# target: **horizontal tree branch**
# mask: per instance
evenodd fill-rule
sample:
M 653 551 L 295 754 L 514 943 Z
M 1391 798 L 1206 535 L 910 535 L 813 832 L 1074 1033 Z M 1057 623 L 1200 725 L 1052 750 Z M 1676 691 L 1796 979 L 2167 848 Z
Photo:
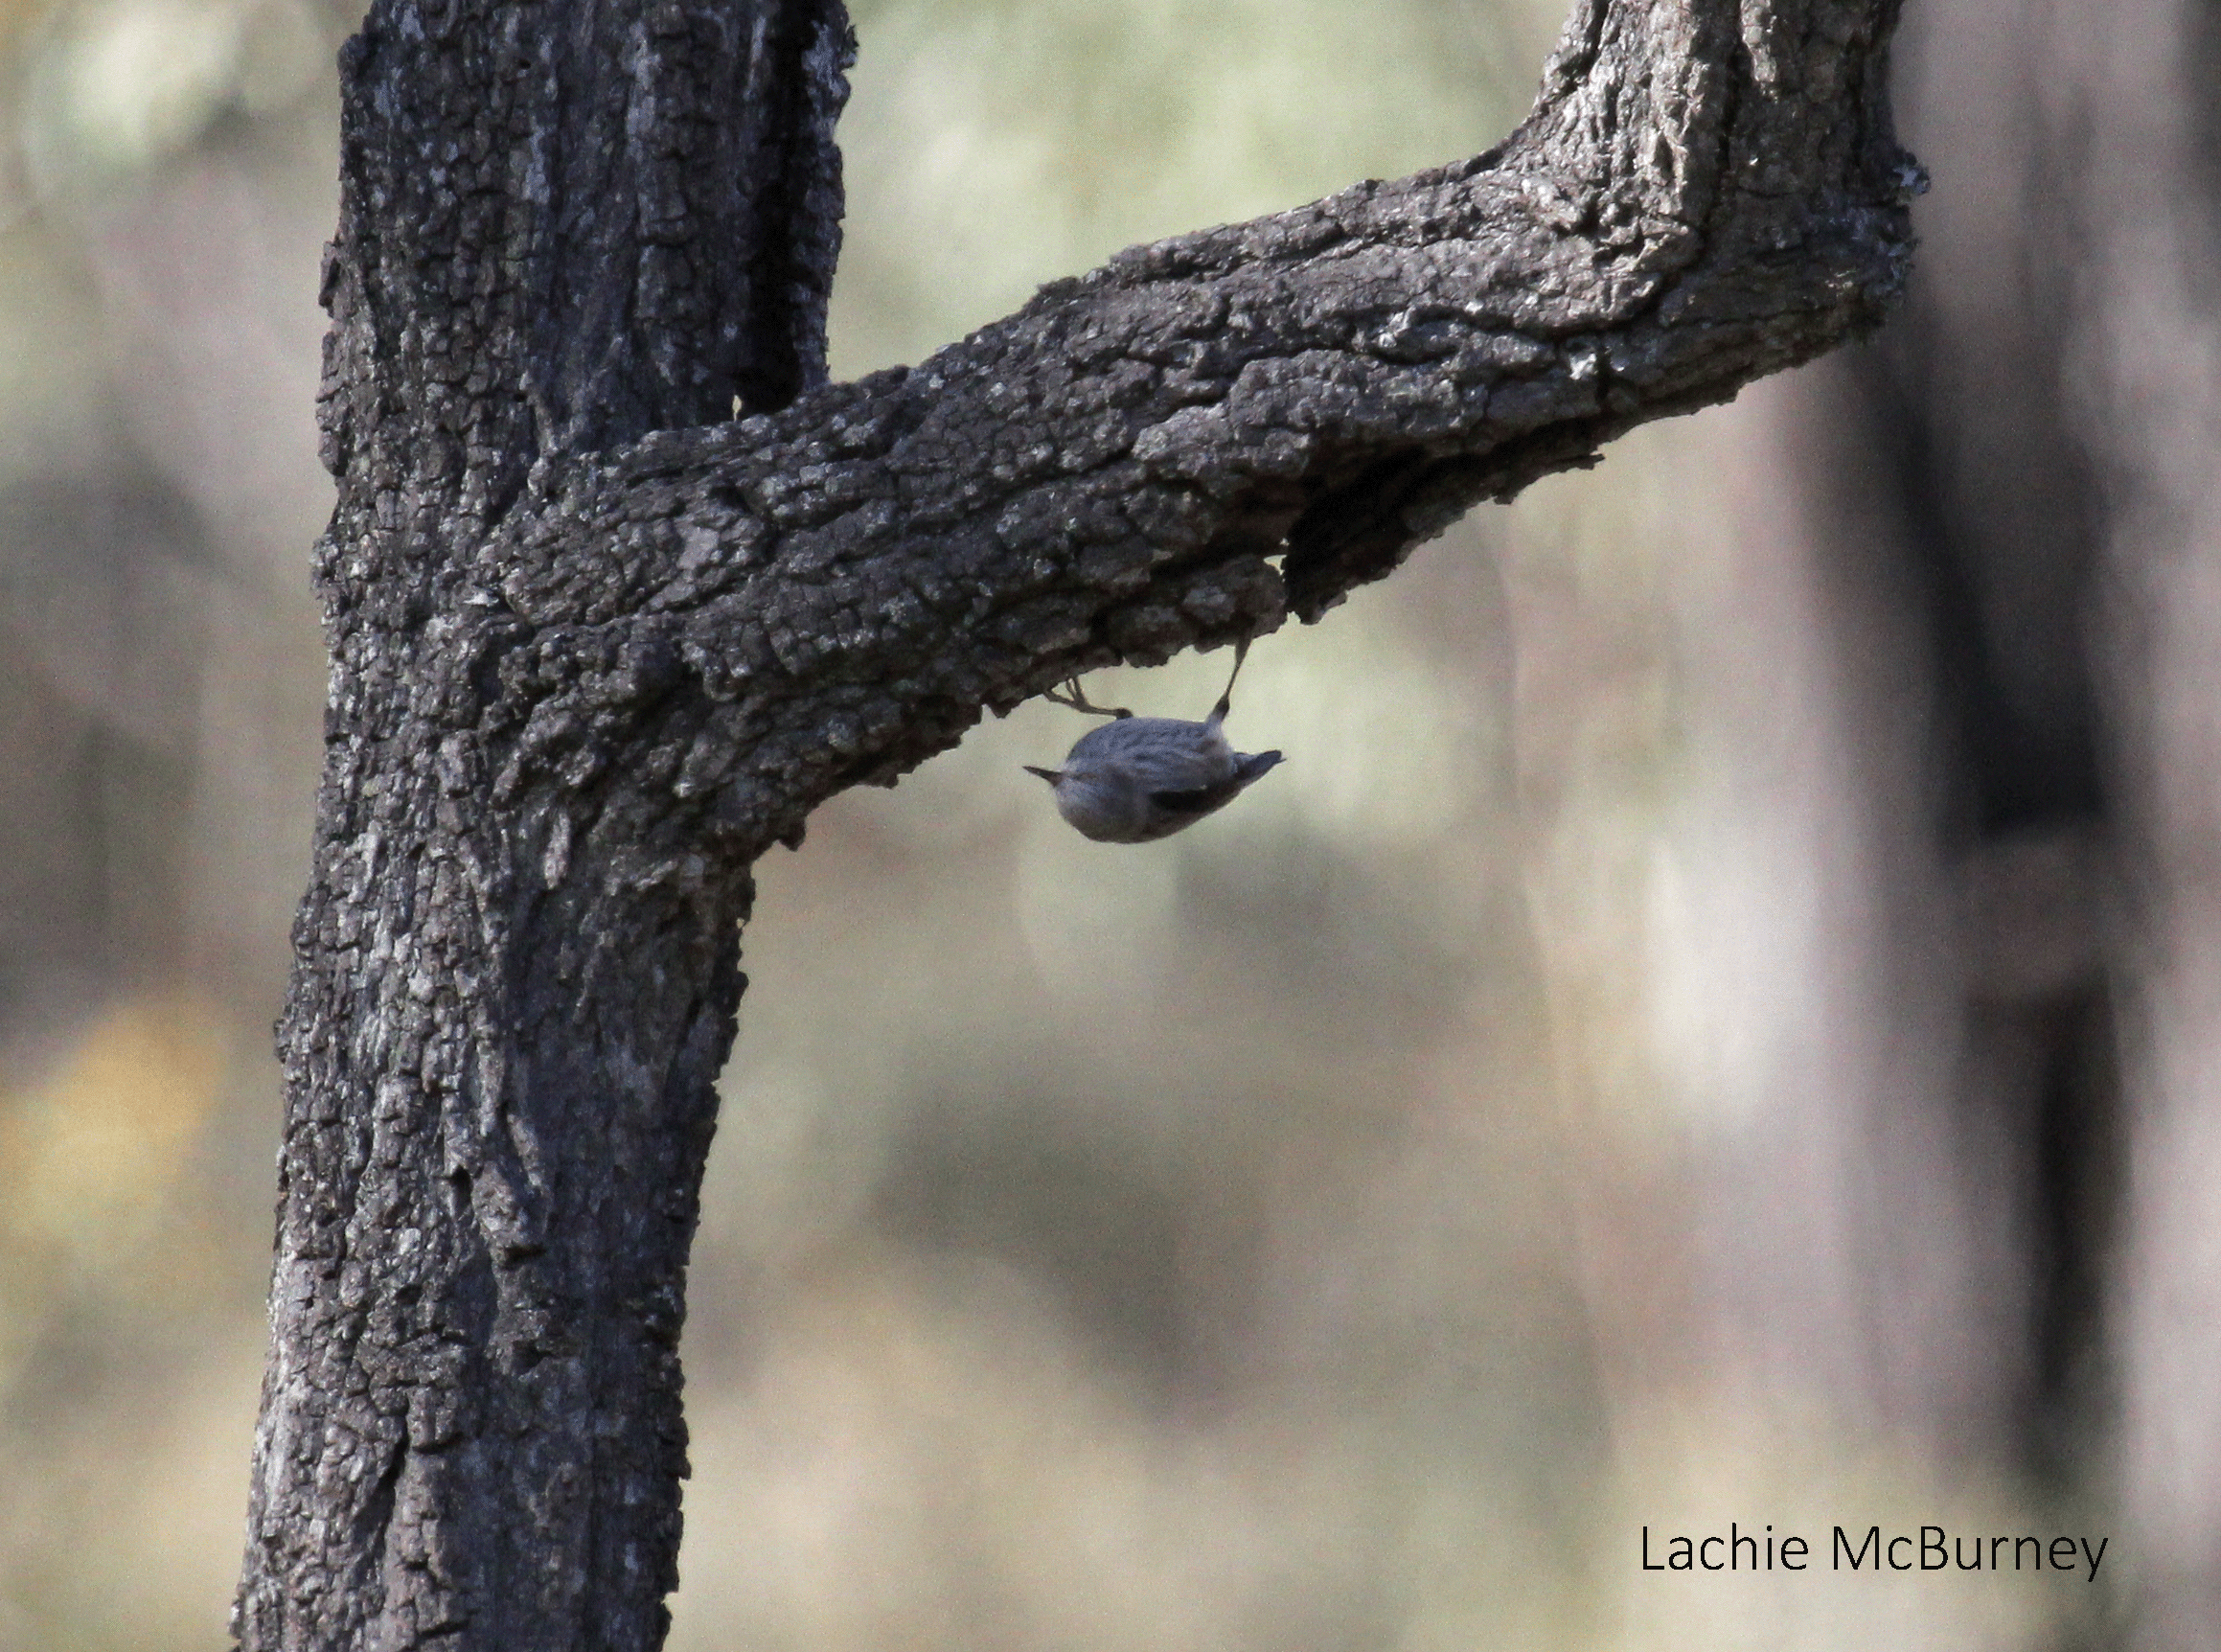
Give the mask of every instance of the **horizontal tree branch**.
M 1640 9 L 1596 2 L 1573 18 L 1533 114 L 1497 151 L 1392 184 L 1371 182 L 1296 211 L 1133 249 L 912 368 L 822 389 L 738 424 L 655 432 L 616 452 L 543 458 L 514 509 L 457 574 L 464 613 L 504 663 L 482 731 L 517 730 L 506 791 L 548 760 L 580 776 L 624 773 L 744 862 L 842 786 L 891 779 L 997 712 L 1079 671 L 1271 631 L 1290 612 L 1311 621 L 1482 498 L 1504 498 L 1642 421 L 1704 405 L 1874 325 L 1902 287 L 1911 247 L 1906 209 L 1919 175 L 1890 138 L 1883 89 L 1889 0 L 1814 0 L 1742 12 L 1729 0 Z

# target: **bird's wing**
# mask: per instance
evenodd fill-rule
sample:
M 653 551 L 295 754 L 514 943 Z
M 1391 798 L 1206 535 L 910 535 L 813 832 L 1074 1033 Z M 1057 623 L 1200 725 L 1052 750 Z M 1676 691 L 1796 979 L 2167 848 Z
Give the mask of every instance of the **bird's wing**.
M 1222 806 L 1281 760 L 1281 752 L 1271 751 L 1257 754 L 1237 754 L 1231 773 L 1204 785 L 1191 788 L 1153 790 L 1150 793 L 1152 803 L 1161 811 L 1192 815 L 1205 814 Z
M 1072 746 L 1066 765 L 1099 765 L 1128 772 L 1144 791 L 1184 791 L 1218 784 L 1232 771 L 1232 753 L 1221 735 L 1205 725 L 1178 720 L 1136 717 L 1107 724 L 1092 730 Z
M 1159 790 L 1149 792 L 1151 803 L 1164 813 L 1191 817 L 1211 812 L 1226 803 L 1242 790 L 1245 783 L 1238 777 L 1230 776 L 1215 784 L 1185 790 Z

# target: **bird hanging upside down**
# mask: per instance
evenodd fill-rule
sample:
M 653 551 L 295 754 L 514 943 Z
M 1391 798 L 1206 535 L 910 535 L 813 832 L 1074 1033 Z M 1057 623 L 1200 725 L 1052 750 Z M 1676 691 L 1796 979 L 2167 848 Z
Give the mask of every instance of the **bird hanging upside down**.
M 1087 700 L 1074 678 L 1062 695 L 1052 690 L 1044 696 L 1055 703 L 1113 720 L 1081 737 L 1058 770 L 1023 766 L 1053 785 L 1059 814 L 1087 838 L 1109 842 L 1144 842 L 1169 836 L 1221 808 L 1283 759 L 1278 750 L 1248 754 L 1233 751 L 1221 727 L 1248 646 L 1246 638 L 1236 645 L 1235 666 L 1225 690 L 1205 722 L 1136 717 L 1128 709 L 1096 707 Z

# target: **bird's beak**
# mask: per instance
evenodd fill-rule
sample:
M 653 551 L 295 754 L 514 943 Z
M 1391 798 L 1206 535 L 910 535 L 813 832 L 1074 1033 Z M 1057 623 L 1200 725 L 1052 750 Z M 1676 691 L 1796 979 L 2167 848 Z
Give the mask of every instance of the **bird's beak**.
M 1061 771 L 1048 769 L 1029 765 L 1024 765 L 1026 771 L 1040 777 L 1053 785 L 1057 784 L 1062 778 Z

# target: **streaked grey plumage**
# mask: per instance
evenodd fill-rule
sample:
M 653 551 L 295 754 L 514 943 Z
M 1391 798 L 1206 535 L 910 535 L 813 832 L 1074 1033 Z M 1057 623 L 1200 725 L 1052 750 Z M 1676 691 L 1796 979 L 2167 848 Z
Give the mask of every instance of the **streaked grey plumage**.
M 1142 842 L 1163 837 L 1218 810 L 1282 760 L 1279 750 L 1251 754 L 1235 752 L 1222 731 L 1233 684 L 1233 677 L 1207 721 L 1134 717 L 1131 712 L 1092 706 L 1074 689 L 1056 702 L 1114 719 L 1080 737 L 1058 770 L 1025 766 L 1053 786 L 1060 815 L 1086 837 L 1102 842 Z M 1238 677 L 1247 643 L 1238 645 L 1234 676 Z

